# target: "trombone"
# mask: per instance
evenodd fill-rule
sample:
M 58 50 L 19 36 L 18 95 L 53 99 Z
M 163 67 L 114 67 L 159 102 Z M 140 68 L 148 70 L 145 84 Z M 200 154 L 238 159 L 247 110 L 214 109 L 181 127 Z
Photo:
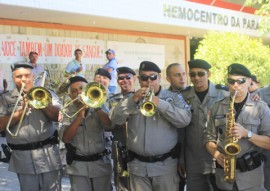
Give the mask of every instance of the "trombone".
M 141 112 L 144 116 L 149 117 L 153 116 L 156 113 L 157 107 L 156 105 L 152 100 L 154 93 L 154 88 L 153 90 L 149 90 L 147 94 L 146 94 L 142 104 L 141 103 L 140 110 Z
M 70 82 L 70 78 L 74 77 L 75 75 L 76 74 L 71 74 L 64 72 L 63 76 L 67 78 L 60 84 L 60 87 L 59 85 L 56 91 L 56 94 L 60 97 L 64 97 L 68 92 L 68 87 Z
M 19 93 L 19 96 L 15 104 L 14 108 L 10 117 L 8 123 L 6 127 L 7 132 L 13 137 L 17 137 L 19 131 L 28 106 L 29 105 L 34 108 L 37 109 L 41 109 L 45 108 L 52 102 L 52 98 L 51 94 L 46 88 L 39 86 L 31 88 L 27 93 L 26 97 L 27 99 L 23 112 L 16 130 L 13 134 L 10 130 L 10 125 L 14 114 L 18 106 L 18 104 L 21 98 L 21 94 L 22 95 L 25 88 L 25 83 L 22 83 L 22 85 L 21 89 Z M 35 81 L 41 78 L 42 75 L 42 78 L 41 85 L 44 86 L 45 81 L 47 73 L 48 72 L 44 71 L 35 78 Z
M 72 118 L 77 115 L 80 111 L 84 109 L 84 105 L 85 106 L 93 108 L 97 108 L 103 105 L 107 99 L 107 91 L 105 87 L 101 84 L 97 82 L 91 82 L 84 86 L 83 89 L 82 93 L 75 98 L 75 99 L 70 101 L 64 105 L 64 106 L 60 111 L 69 118 Z M 77 100 L 84 104 L 79 110 L 72 115 L 68 115 L 64 110 L 66 108 L 72 103 L 76 101 L 78 101 Z

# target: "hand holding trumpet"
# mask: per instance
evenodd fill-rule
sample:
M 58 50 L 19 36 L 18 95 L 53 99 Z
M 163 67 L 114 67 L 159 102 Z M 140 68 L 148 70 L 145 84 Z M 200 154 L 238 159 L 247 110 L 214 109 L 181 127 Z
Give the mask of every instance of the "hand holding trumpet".
M 142 88 L 138 90 L 134 93 L 133 98 L 134 102 L 138 102 L 146 97 L 146 95 L 150 92 L 150 88 L 148 87 L 142 87 Z

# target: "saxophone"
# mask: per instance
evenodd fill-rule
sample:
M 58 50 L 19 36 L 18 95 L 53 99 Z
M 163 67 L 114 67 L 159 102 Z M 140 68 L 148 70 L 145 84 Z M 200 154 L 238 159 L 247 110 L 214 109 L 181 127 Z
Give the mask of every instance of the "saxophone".
M 236 159 L 236 155 L 240 152 L 241 149 L 238 143 L 238 138 L 230 135 L 230 131 L 233 126 L 235 126 L 235 117 L 234 104 L 235 98 L 237 94 L 237 91 L 235 91 L 235 93 L 233 97 L 231 99 L 230 104 L 229 113 L 226 114 L 226 129 L 225 140 L 225 144 L 224 151 L 225 149 L 224 169 L 224 179 L 226 182 L 233 183 L 235 180 Z

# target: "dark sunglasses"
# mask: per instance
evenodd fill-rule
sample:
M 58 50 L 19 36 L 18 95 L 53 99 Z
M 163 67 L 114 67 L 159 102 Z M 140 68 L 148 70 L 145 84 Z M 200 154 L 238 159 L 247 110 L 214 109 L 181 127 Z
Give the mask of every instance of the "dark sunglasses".
M 229 84 L 234 85 L 235 83 L 236 81 L 237 83 L 238 84 L 244 84 L 245 83 L 247 78 L 240 78 L 236 80 L 228 78 L 227 81 Z
M 127 76 L 118 76 L 118 80 L 124 80 L 125 79 L 130 80 L 131 78 L 131 76 L 129 75 L 125 75 Z
M 201 71 L 199 72 L 195 73 L 197 72 L 190 72 L 189 75 L 191 77 L 196 77 L 196 75 L 200 77 L 202 77 L 206 75 L 207 73 L 208 72 Z
M 141 75 L 140 78 L 142 81 L 148 81 L 150 79 L 152 81 L 156 80 L 158 75 L 156 74 L 149 76 Z

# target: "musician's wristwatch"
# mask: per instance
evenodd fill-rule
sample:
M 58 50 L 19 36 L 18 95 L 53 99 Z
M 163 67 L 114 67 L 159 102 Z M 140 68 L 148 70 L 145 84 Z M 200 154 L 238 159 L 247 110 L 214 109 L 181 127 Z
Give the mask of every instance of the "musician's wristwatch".
M 253 132 L 249 130 L 248 133 L 247 138 L 249 139 L 253 136 Z

